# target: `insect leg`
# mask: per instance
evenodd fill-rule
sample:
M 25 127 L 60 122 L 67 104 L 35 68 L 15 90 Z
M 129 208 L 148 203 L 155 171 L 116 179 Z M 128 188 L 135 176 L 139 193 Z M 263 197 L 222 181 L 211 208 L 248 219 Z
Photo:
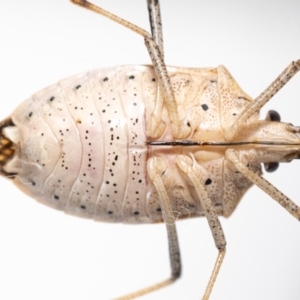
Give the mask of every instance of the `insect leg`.
M 221 225 L 216 212 L 213 204 L 205 188 L 205 185 L 208 180 L 210 180 L 204 172 L 202 172 L 201 167 L 194 164 L 191 158 L 185 155 L 178 155 L 176 158 L 176 162 L 179 167 L 189 178 L 193 184 L 196 190 L 199 199 L 210 227 L 214 240 L 216 246 L 219 252 L 216 260 L 215 265 L 208 284 L 204 295 L 202 299 L 209 299 L 210 294 L 220 269 L 225 255 L 226 247 L 226 242 Z
M 163 45 L 162 24 L 160 14 L 159 0 L 147 0 L 148 6 L 149 17 L 151 29 L 152 37 L 158 46 L 163 59 L 164 53 Z M 161 97 L 161 92 L 159 86 L 158 86 L 156 94 L 156 100 L 154 108 L 151 114 L 151 117 L 148 122 L 147 129 L 147 135 L 153 138 L 156 138 L 162 135 L 165 129 L 165 125 L 162 121 L 163 101 L 163 97 Z
M 298 220 L 300 221 L 300 207 L 297 205 L 263 177 L 257 174 L 245 166 L 242 162 L 239 156 L 239 150 L 228 149 L 226 152 L 226 158 L 233 163 L 237 170 L 243 174 L 247 178 L 260 188 L 271 197 L 276 201 L 292 215 Z
M 162 208 L 163 216 L 166 225 L 168 237 L 169 247 L 170 260 L 171 264 L 171 277 L 166 280 L 123 297 L 116 299 L 117 300 L 124 300 L 136 298 L 154 291 L 166 286 L 172 283 L 179 278 L 181 272 L 181 268 L 180 253 L 177 234 L 175 222 L 175 218 L 172 213 L 172 209 L 170 201 L 166 190 L 163 182 L 162 175 L 167 168 L 167 166 L 163 159 L 158 157 L 153 157 L 148 161 L 147 166 L 148 173 L 150 178 L 157 190 L 160 200 L 160 204 Z
M 169 249 L 171 264 L 172 273 L 171 277 L 173 281 L 179 277 L 181 273 L 181 268 L 180 253 L 177 235 L 175 221 L 176 218 L 174 217 L 170 200 L 163 182 L 162 175 L 167 169 L 168 167 L 164 160 L 159 157 L 154 157 L 149 159 L 147 165 L 147 169 L 149 176 L 155 187 L 158 193 L 160 201 L 160 205 L 162 206 L 163 219 L 166 224 L 168 236 L 169 245 Z
M 251 105 L 242 112 L 237 118 L 230 128 L 226 129 L 225 136 L 227 140 L 233 140 L 242 126 L 241 125 L 245 123 L 249 118 L 260 110 L 279 90 L 300 70 L 300 60 L 293 62 L 271 83 L 269 87 L 256 98 Z
M 70 0 L 71 2 L 80 6 L 86 8 L 110 19 L 114 21 L 135 32 L 144 37 L 145 44 L 149 53 L 156 76 L 157 77 L 164 103 L 165 103 L 168 112 L 171 125 L 172 132 L 175 138 L 183 138 L 188 136 L 191 130 L 187 124 L 181 124 L 179 118 L 177 109 L 177 105 L 171 83 L 169 75 L 167 71 L 163 56 L 160 51 L 160 47 L 151 36 L 147 31 L 107 11 L 85 0 Z M 159 101 L 159 98 L 156 100 Z M 159 126 L 159 123 L 156 125 Z
M 162 27 L 162 23 L 160 14 L 160 10 L 159 1 L 157 0 L 147 0 L 148 6 L 150 24 L 151 28 L 151 32 L 153 40 L 155 41 L 159 48 L 159 49 L 163 59 L 164 56 L 163 39 Z
M 158 46 L 161 54 L 163 60 L 164 54 L 163 43 L 162 22 L 161 22 L 159 2 L 158 0 L 147 0 L 148 6 L 149 17 L 152 37 Z M 147 135 L 153 138 L 156 138 L 162 135 L 165 129 L 165 125 L 162 121 L 163 102 L 163 98 L 161 95 L 161 91 L 158 85 L 156 96 L 156 100 L 154 108 L 151 114 L 151 117 L 148 122 L 147 129 Z

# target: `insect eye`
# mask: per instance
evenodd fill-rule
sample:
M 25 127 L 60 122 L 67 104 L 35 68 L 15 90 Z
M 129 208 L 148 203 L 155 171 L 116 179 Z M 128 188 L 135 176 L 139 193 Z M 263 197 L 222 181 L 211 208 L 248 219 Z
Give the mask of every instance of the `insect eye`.
M 277 162 L 273 162 L 269 163 L 264 163 L 264 167 L 267 173 L 268 172 L 270 173 L 276 171 L 278 169 L 279 165 L 279 163 Z
M 274 110 L 270 110 L 270 112 L 269 110 L 266 116 L 266 120 L 269 121 L 273 121 L 280 122 L 281 118 L 279 113 L 278 112 Z

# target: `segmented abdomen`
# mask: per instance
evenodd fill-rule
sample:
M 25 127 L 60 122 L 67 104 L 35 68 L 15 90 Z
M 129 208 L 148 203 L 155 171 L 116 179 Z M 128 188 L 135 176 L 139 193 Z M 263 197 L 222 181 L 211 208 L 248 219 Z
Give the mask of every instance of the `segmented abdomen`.
M 15 181 L 20 188 L 43 203 L 71 214 L 106 221 L 129 221 L 150 222 L 146 209 L 146 167 L 147 151 L 145 129 L 145 114 L 144 97 L 154 97 L 156 88 L 156 82 L 151 68 L 143 67 L 123 67 L 110 69 L 100 69 L 66 79 L 35 94 L 21 105 L 12 115 L 13 122 L 20 130 L 21 140 L 19 158 L 20 168 Z M 144 82 L 152 86 L 147 89 Z

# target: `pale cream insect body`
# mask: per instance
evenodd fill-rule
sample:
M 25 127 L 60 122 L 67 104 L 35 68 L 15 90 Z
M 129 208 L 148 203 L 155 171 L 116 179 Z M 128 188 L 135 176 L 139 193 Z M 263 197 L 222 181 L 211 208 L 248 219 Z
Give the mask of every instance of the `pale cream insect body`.
M 178 171 L 175 160 L 178 153 L 192 153 L 195 160 L 208 169 L 205 183 L 219 215 L 229 216 L 240 198 L 251 184 L 243 176 L 227 168 L 224 158 L 226 147 L 203 146 L 200 152 L 198 146 L 177 142 L 178 146 L 151 144 L 145 133 L 154 108 L 157 91 L 157 81 L 152 67 L 145 66 L 135 67 L 130 66 L 111 69 L 102 69 L 71 77 L 38 92 L 18 107 L 9 120 L 14 126 L 7 126 L 7 121 L 4 122 L 3 135 L 13 142 L 16 152 L 11 160 L 4 165 L 4 173 L 15 174 L 14 183 L 30 196 L 47 205 L 81 217 L 92 218 L 99 221 L 145 223 L 162 221 L 161 207 L 158 195 L 147 176 L 147 159 L 152 156 L 162 157 L 169 165 L 163 176 L 168 184 L 167 191 L 171 195 L 172 209 L 182 217 L 204 214 L 201 205 L 195 201 L 195 191 L 190 194 L 187 182 Z M 232 88 L 235 83 L 224 66 L 216 69 L 181 70 L 172 67 L 168 71 L 180 110 L 185 113 L 186 122 L 193 131 L 190 135 L 189 141 L 200 141 L 207 144 L 212 137 L 222 143 L 227 143 L 222 137 L 222 118 L 220 102 L 226 100 L 226 89 L 232 89 L 233 96 L 228 100 L 232 104 L 232 118 L 239 114 L 244 102 L 253 101 L 236 87 Z M 169 130 L 164 130 L 164 134 L 159 137 L 159 141 L 175 141 Z M 234 180 L 222 183 L 224 174 L 220 171 L 225 162 L 225 175 Z M 163 120 L 167 123 L 167 115 L 165 110 Z M 229 197 L 223 196 L 223 190 L 228 192 Z M 253 169 L 259 168 L 256 164 Z M 216 169 L 215 173 L 209 170 Z
M 154 66 L 125 67 L 97 70 L 65 79 L 39 92 L 19 106 L 9 119 L 2 122 L 2 173 L 10 177 L 24 191 L 41 202 L 74 215 L 110 222 L 148 223 L 164 221 L 167 227 L 172 271 L 171 278 L 123 298 L 130 299 L 167 285 L 179 277 L 181 270 L 180 257 L 175 222 L 177 218 L 205 215 L 209 223 L 219 255 L 203 299 L 208 299 L 224 257 L 226 243 L 218 215 L 229 216 L 247 189 L 254 183 L 275 199 L 288 211 L 299 220 L 299 207 L 261 177 L 261 162 L 271 169 L 276 167 L 278 163 L 298 158 L 300 141 L 298 128 L 281 122 L 277 114 L 271 111 L 266 120 L 258 120 L 258 111 L 300 68 L 300 61 L 292 63 L 260 97 L 254 101 L 242 91 L 224 67 L 205 69 L 166 68 L 164 64 L 160 16 L 157 1 L 148 1 L 153 36 L 139 28 L 85 1 L 72 1 L 109 17 L 143 36 Z

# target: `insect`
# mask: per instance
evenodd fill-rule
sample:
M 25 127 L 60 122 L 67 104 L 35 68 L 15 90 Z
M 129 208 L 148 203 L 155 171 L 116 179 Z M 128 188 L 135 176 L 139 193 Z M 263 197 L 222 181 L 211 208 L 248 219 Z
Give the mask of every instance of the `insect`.
M 269 78 L 271 79 L 272 80 L 274 76 Z M 293 226 L 293 230 L 295 230 L 294 227 L 296 226 Z M 297 198 L 292 198 L 292 197 L 290 198 L 295 199 Z M 265 86 L 262 87 L 262 88 L 263 89 Z M 296 55 L 292 56 L 295 57 L 295 56 Z M 246 87 L 245 90 L 247 90 Z M 291 84 L 290 82 L 289 85 Z M 242 83 L 241 85 L 243 86 Z M 263 197 L 265 196 L 260 196 Z M 207 64 L 206 62 L 205 64 Z M 281 71 L 280 69 L 279 71 Z M 267 83 L 269 83 L 268 81 Z M 258 92 L 260 92 L 259 90 Z M 284 66 L 285 66 L 285 65 L 284 64 Z M 295 121 L 295 123 L 296 123 L 296 122 Z M 281 215 L 280 214 L 280 216 L 281 216 Z M 294 224 L 294 223 L 293 222 L 293 224 Z M 228 233 L 227 234 L 228 236 Z M 185 271 L 185 273 L 186 273 L 186 272 Z M 218 282 L 219 282 L 219 281 L 218 280 Z

